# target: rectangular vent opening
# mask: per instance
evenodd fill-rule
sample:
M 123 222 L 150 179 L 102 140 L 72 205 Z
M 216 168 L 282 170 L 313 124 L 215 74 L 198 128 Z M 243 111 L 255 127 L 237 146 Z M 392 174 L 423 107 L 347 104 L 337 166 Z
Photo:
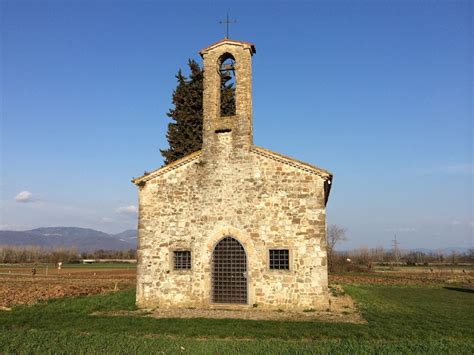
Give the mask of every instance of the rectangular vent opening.
M 219 134 L 220 133 L 227 133 L 231 132 L 231 129 L 218 129 L 214 131 L 216 132 L 215 133 Z

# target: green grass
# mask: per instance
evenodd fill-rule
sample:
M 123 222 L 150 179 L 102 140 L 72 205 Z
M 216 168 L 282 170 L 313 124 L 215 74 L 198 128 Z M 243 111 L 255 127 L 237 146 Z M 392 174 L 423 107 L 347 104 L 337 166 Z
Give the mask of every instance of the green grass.
M 31 306 L 17 306 L 10 312 L 0 312 L 0 353 L 161 353 L 262 353 L 417 353 L 470 354 L 474 352 L 474 294 L 440 288 L 356 285 L 346 285 L 345 289 L 358 303 L 368 324 L 355 324 L 312 322 L 284 322 L 266 321 L 194 319 L 156 319 L 141 317 L 117 317 L 89 316 L 96 311 L 134 310 L 134 291 L 130 290 L 108 295 L 58 299 Z

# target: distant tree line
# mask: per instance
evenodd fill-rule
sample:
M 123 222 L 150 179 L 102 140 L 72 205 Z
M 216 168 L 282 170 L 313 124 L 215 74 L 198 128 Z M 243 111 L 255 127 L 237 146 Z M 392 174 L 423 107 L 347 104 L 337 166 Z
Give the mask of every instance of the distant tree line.
M 62 248 L 48 249 L 35 246 L 0 246 L 0 263 L 6 263 L 4 264 L 15 263 L 56 263 L 60 262 L 65 263 L 77 263 L 84 259 L 136 259 L 136 250 L 132 249 L 124 251 L 119 251 L 99 250 L 92 252 L 87 252 L 79 253 L 77 248 Z
M 78 262 L 80 258 L 77 249 L 73 248 L 68 249 L 66 248 L 46 249 L 35 246 L 0 246 L 0 263 L 56 263 L 60 261 L 65 263 Z
M 85 252 L 81 253 L 82 260 L 83 259 L 136 259 L 136 251 L 135 249 L 131 249 L 123 251 L 119 251 L 103 250 L 102 249 L 92 252 Z
M 461 253 L 455 251 L 448 253 L 441 251 L 423 252 L 407 250 L 402 250 L 384 249 L 383 247 L 371 248 L 363 247 L 357 249 L 346 251 L 333 251 L 332 260 L 330 270 L 335 272 L 346 271 L 360 271 L 363 269 L 370 270 L 372 264 L 384 265 L 390 265 L 396 263 L 402 266 L 415 266 L 441 264 L 455 265 L 460 264 L 470 264 L 474 263 L 474 247 L 465 252 Z

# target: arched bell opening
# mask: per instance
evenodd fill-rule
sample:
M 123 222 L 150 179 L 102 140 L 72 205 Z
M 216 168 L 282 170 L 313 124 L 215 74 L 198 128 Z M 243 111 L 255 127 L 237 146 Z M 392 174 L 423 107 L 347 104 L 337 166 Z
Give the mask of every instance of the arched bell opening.
M 220 90 L 220 116 L 223 117 L 232 116 L 236 115 L 236 72 L 235 58 L 229 53 L 224 53 L 219 59 Z
M 212 302 L 223 304 L 248 304 L 247 259 L 245 250 L 241 243 L 233 237 L 227 236 L 220 240 L 216 245 L 213 251 L 212 258 Z

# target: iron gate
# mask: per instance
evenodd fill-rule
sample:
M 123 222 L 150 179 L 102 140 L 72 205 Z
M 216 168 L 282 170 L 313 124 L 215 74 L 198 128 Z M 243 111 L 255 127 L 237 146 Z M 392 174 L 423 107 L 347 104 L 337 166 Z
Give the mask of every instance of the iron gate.
M 212 261 L 212 298 L 214 303 L 241 304 L 247 304 L 247 263 L 245 250 L 241 244 L 235 239 L 231 237 L 224 237 L 216 246 L 213 252 Z

